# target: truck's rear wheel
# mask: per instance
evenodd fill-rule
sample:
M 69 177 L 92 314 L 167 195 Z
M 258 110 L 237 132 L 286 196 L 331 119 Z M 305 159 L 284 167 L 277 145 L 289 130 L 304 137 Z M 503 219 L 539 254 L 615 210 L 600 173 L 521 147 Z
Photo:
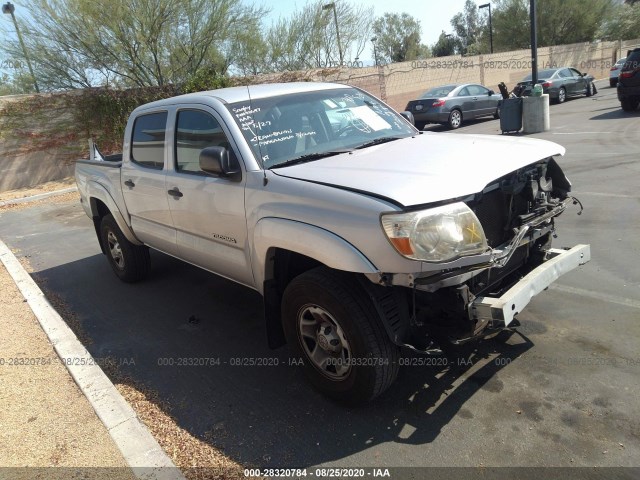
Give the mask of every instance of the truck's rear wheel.
M 150 269 L 150 259 L 148 247 L 135 245 L 128 241 L 118 226 L 112 215 L 108 214 L 102 218 L 100 226 L 101 239 L 102 243 L 105 248 L 106 255 L 112 268 L 115 273 L 122 281 L 130 283 L 136 282 L 141 280 L 148 276 Z
M 397 377 L 399 348 L 391 342 L 380 318 L 370 299 L 351 275 L 320 267 L 304 273 L 292 280 L 284 292 L 282 303 L 283 328 L 293 354 L 303 359 L 305 372 L 313 386 L 323 394 L 348 404 L 359 404 L 373 399 L 389 387 Z

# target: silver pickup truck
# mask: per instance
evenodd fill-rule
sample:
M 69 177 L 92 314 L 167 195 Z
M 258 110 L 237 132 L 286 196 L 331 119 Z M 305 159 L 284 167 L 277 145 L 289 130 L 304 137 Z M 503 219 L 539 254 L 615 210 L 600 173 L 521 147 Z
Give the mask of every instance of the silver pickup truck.
M 565 151 L 559 144 L 534 139 L 419 132 L 406 117 L 362 90 L 340 84 L 296 83 L 230 88 L 175 97 L 141 106 L 130 115 L 121 155 L 77 162 L 76 177 L 84 210 L 93 220 L 100 245 L 116 275 L 125 282 L 136 282 L 150 274 L 149 246 L 258 291 L 263 297 L 268 342 L 273 349 L 287 343 L 294 354 L 302 359 L 310 382 L 325 395 L 353 404 L 368 401 L 383 392 L 396 379 L 402 348 L 437 356 L 446 342 L 463 343 L 517 324 L 514 317 L 538 294 L 559 277 L 591 259 L 588 244 L 560 250 L 551 248 L 555 218 L 577 200 L 570 196 L 571 185 L 554 158 Z

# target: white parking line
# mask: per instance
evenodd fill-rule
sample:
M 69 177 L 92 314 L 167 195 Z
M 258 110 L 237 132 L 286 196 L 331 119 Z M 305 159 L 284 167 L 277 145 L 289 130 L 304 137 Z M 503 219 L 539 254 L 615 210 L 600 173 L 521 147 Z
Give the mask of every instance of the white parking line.
M 610 193 L 590 192 L 576 192 L 576 195 L 581 196 L 594 196 L 614 198 L 619 198 L 636 199 L 640 198 L 640 195 L 636 195 L 618 194 Z
M 612 303 L 633 308 L 640 309 L 640 301 L 619 296 L 611 295 L 596 291 L 589 290 L 557 284 L 553 284 L 549 288 L 560 292 L 572 294 L 590 298 L 597 300 L 603 301 L 608 303 Z
M 596 135 L 603 134 L 610 134 L 613 132 L 608 131 L 605 131 L 601 132 L 551 132 L 552 135 L 575 135 L 592 134 Z

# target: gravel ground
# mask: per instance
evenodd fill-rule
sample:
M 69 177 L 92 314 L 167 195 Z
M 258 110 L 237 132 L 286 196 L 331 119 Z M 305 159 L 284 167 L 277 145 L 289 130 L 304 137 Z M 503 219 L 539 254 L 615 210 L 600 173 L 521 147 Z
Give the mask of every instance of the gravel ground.
M 60 361 L 32 312 L 15 285 L 4 266 L 0 263 L 0 332 L 0 397 L 0 464 L 3 474 L 9 474 L 11 478 L 35 478 L 37 470 L 31 468 L 6 471 L 6 467 L 93 467 L 82 471 L 82 478 L 93 479 L 110 478 L 127 479 L 134 478 L 107 431 Z M 46 470 L 39 470 L 42 474 L 47 475 Z M 103 467 L 116 467 L 108 470 Z M 49 476 L 55 473 L 49 470 Z
M 18 199 L 35 195 L 64 189 L 75 186 L 75 179 L 71 177 L 56 181 L 47 182 L 37 186 L 18 189 L 4 192 L 0 192 L 0 202 L 10 200 Z

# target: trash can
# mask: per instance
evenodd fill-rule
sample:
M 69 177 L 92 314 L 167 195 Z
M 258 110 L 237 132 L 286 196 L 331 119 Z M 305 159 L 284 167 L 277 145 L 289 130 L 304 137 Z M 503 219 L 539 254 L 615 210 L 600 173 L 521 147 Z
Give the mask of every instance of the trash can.
M 500 123 L 500 128 L 503 134 L 506 133 L 511 133 L 520 131 L 522 127 L 522 115 L 523 107 L 522 98 L 510 98 L 501 100 L 499 105 Z

